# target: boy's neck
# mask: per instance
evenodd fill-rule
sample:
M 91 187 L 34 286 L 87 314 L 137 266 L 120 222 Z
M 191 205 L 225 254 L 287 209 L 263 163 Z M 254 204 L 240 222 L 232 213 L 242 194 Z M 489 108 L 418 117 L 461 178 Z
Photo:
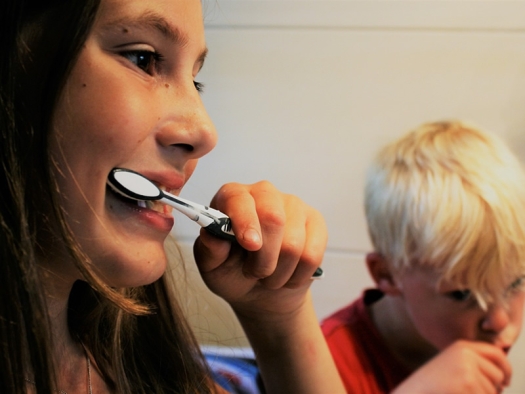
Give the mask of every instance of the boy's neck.
M 438 353 L 436 349 L 419 335 L 412 323 L 403 306 L 401 297 L 396 297 L 385 294 L 381 299 L 374 303 L 369 308 L 369 312 L 374 323 L 389 349 L 400 362 L 412 372 L 422 366 L 428 360 Z

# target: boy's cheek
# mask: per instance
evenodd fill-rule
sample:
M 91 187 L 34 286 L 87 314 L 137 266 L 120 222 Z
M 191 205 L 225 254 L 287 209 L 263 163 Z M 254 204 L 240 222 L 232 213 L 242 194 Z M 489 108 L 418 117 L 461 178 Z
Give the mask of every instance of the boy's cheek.
M 428 316 L 424 323 L 420 325 L 420 334 L 429 342 L 440 351 L 447 347 L 458 340 L 477 340 L 479 336 L 479 314 L 469 313 L 458 314 L 456 313 L 446 313 L 444 314 L 436 313 Z

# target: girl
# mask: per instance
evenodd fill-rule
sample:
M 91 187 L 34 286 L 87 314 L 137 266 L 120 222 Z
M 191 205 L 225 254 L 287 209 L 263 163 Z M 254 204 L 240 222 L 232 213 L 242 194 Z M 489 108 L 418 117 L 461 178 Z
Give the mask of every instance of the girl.
M 165 274 L 167 259 L 163 244 L 174 222 L 169 208 L 155 204 L 143 207 L 114 193 L 106 185 L 108 173 L 117 166 L 141 172 L 165 190 L 177 195 L 193 172 L 199 158 L 214 148 L 217 134 L 198 97 L 201 85 L 195 80 L 206 55 L 200 0 L 4 0 L 0 7 L 0 38 L 3 50 L 0 69 L 1 187 L 3 191 L 0 207 L 1 240 L 0 289 L 0 393 L 196 393 L 219 392 L 174 299 L 174 290 Z M 233 244 L 202 232 L 194 247 L 196 261 L 207 285 L 231 304 L 253 345 L 267 392 L 344 392 L 315 317 L 308 290 L 313 272 L 321 262 L 327 237 L 324 222 L 319 213 L 292 196 L 282 194 L 266 181 L 252 185 L 226 184 L 212 200 L 212 205 L 231 216 L 237 241 Z

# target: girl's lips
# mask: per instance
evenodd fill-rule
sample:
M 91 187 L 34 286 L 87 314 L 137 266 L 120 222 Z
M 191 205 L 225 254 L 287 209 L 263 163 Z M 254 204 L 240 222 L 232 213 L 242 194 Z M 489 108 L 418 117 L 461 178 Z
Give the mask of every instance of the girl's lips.
M 174 221 L 172 214 L 173 209 L 165 204 L 157 201 L 147 201 L 146 203 L 128 198 L 117 193 L 108 186 L 106 189 L 109 196 L 114 197 L 127 208 L 132 210 L 138 218 L 145 222 L 150 226 L 156 227 L 162 231 L 171 231 Z M 155 184 L 162 190 L 174 195 L 178 195 L 185 183 L 186 179 L 183 173 L 178 172 L 172 168 L 166 169 L 150 169 L 128 168 L 141 174 Z
M 150 226 L 155 227 L 164 232 L 170 232 L 174 224 L 174 219 L 171 214 L 171 210 L 166 210 L 164 204 L 160 203 L 156 203 L 156 209 L 152 209 L 139 205 L 139 201 L 127 198 L 112 190 L 111 187 L 107 186 L 106 191 L 108 198 L 112 200 L 117 201 L 120 205 L 124 206 L 141 220 L 145 221 Z
M 165 191 L 177 195 L 185 184 L 185 178 L 181 175 L 172 171 L 168 172 L 162 172 L 140 171 L 134 170 L 141 174 L 147 178 Z

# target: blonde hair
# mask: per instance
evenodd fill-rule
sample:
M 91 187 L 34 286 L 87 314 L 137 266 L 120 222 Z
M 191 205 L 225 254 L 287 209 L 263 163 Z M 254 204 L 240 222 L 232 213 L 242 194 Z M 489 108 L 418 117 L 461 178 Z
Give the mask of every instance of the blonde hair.
M 365 209 L 370 237 L 376 251 L 384 256 L 395 274 L 417 266 L 433 268 L 442 278 L 472 292 L 483 307 L 502 298 L 512 282 L 525 274 L 525 174 L 519 161 L 500 139 L 457 121 L 426 123 L 382 149 L 368 171 L 365 192 Z

